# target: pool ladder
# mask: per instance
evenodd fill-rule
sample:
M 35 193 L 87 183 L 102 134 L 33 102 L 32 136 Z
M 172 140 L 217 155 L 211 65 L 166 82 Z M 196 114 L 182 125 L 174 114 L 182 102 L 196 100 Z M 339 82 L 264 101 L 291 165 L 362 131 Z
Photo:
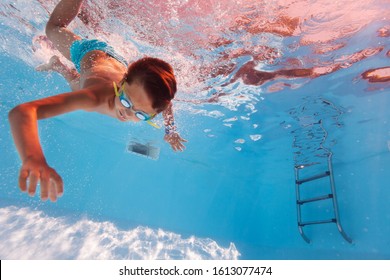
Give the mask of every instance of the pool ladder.
M 298 228 L 301 235 L 306 242 L 310 244 L 310 240 L 305 234 L 303 228 L 306 226 L 319 224 L 334 223 L 337 225 L 338 230 L 342 236 L 347 242 L 352 243 L 352 239 L 345 233 L 340 222 L 334 179 L 333 175 L 332 162 L 332 153 L 329 153 L 327 161 L 328 170 L 322 173 L 302 179 L 300 177 L 299 171 L 310 166 L 302 165 L 295 165 L 295 181 L 297 214 Z M 309 221 L 303 222 L 301 215 L 302 211 L 301 207 L 308 203 L 314 203 L 322 200 L 326 200 L 331 198 L 333 209 L 334 217 L 329 219 L 323 220 Z M 301 199 L 300 190 L 303 184 L 316 180 L 320 179 L 325 177 L 329 177 L 330 187 L 330 192 L 323 195 L 306 199 Z

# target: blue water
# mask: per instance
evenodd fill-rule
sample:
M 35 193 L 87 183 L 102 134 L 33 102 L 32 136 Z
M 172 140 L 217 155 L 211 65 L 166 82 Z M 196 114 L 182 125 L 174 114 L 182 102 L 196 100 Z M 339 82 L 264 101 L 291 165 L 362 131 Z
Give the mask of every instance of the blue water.
M 0 172 L 0 259 L 260 259 L 390 259 L 390 176 L 388 171 L 390 164 L 390 82 L 371 84 L 359 78 L 360 73 L 372 68 L 389 66 L 389 38 L 366 37 L 385 22 L 379 21 L 367 26 L 349 38 L 349 48 L 343 51 L 347 53 L 366 47 L 383 46 L 384 50 L 349 67 L 318 78 L 307 80 L 297 89 L 286 87 L 279 92 L 267 93 L 262 86 L 246 86 L 239 82 L 226 87 L 229 95 L 216 103 L 193 104 L 187 100 L 201 100 L 213 93 L 212 88 L 199 94 L 187 95 L 191 88 L 187 85 L 174 104 L 176 120 L 182 136 L 188 140 L 185 152 L 175 154 L 163 140 L 163 132 L 142 124 L 124 124 L 110 118 L 93 113 L 77 112 L 38 122 L 41 141 L 48 162 L 62 175 L 65 183 L 65 194 L 55 203 L 41 202 L 37 196 L 30 198 L 17 188 L 18 171 L 21 164 L 11 138 L 7 114 L 14 105 L 70 90 L 64 79 L 57 74 L 35 72 L 34 67 L 39 58 L 33 57 L 30 65 L 20 54 L 12 56 L 5 39 L 10 27 L 1 26 L 0 81 L 0 145 L 1 149 Z M 292 110 L 302 107 L 303 103 L 313 106 L 302 117 L 321 114 L 328 136 L 325 143 L 332 151 L 341 222 L 346 232 L 354 240 L 351 245 L 342 238 L 334 224 L 306 227 L 305 231 L 312 241 L 309 245 L 300 236 L 297 227 L 295 196 L 293 129 L 300 124 L 291 115 Z M 159 159 L 155 161 L 126 152 L 126 145 L 133 140 L 143 143 L 151 143 L 161 149 Z M 335 107 L 322 107 L 315 102 L 319 97 L 333 103 Z M 216 81 L 210 78 L 206 83 L 217 84 L 218 90 L 226 80 Z M 301 83 L 299 78 L 281 80 L 290 83 Z M 25 36 L 30 39 L 37 34 L 27 32 Z M 267 65 L 268 69 L 277 69 L 278 65 Z M 28 47 L 29 40 L 18 40 Z M 44 20 L 37 25 L 43 30 Z M 367 90 L 375 85 L 376 90 Z M 156 121 L 162 123 L 161 117 Z

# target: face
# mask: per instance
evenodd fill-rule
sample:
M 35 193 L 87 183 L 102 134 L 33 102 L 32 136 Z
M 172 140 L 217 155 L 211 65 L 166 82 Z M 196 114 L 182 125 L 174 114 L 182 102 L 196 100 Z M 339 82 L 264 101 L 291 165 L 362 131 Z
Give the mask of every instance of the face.
M 133 121 L 137 122 L 145 118 L 147 119 L 157 114 L 156 110 L 152 106 L 152 101 L 147 94 L 142 85 L 136 82 L 130 84 L 124 83 L 118 85 L 119 89 L 118 88 L 119 93 L 123 93 L 122 97 L 116 96 L 115 101 L 115 107 L 117 118 L 121 121 Z M 129 106 L 131 108 L 125 108 Z

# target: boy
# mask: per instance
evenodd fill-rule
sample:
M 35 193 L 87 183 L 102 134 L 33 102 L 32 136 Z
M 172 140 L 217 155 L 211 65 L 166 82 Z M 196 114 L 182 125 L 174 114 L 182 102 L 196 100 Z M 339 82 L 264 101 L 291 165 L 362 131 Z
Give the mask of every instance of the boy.
M 145 121 L 152 125 L 156 126 L 151 120 L 159 113 L 163 112 L 166 134 L 164 138 L 175 151 L 182 151 L 184 147 L 183 142 L 187 142 L 175 130 L 171 101 L 176 93 L 176 82 L 172 67 L 167 63 L 157 58 L 144 58 L 132 63 L 128 68 L 125 60 L 115 53 L 113 49 L 104 42 L 96 40 L 84 40 L 65 27 L 77 16 L 83 0 L 61 0 L 52 13 L 46 27 L 47 36 L 64 56 L 75 64 L 76 69 L 69 69 L 59 61 L 58 57 L 51 58 L 48 64 L 41 66 L 37 70 L 54 70 L 65 76 L 73 91 L 19 105 L 12 109 L 8 115 L 15 144 L 22 161 L 22 165 L 19 176 L 19 186 L 22 191 L 34 196 L 38 182 L 40 181 L 41 199 L 54 201 L 63 194 L 63 181 L 59 174 L 47 164 L 39 140 L 37 120 L 51 117 L 77 110 L 82 110 L 104 114 L 115 118 L 121 121 Z

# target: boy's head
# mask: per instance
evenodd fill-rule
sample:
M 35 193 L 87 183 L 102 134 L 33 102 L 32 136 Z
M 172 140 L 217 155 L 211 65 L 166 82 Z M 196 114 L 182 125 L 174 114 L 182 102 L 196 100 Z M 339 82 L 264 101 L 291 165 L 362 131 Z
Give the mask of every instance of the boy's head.
M 141 84 L 152 101 L 153 108 L 159 113 L 166 109 L 170 102 L 174 97 L 177 89 L 176 82 L 172 67 L 166 62 L 157 58 L 145 57 L 131 64 L 128 69 L 124 79 L 129 85 L 135 82 Z

